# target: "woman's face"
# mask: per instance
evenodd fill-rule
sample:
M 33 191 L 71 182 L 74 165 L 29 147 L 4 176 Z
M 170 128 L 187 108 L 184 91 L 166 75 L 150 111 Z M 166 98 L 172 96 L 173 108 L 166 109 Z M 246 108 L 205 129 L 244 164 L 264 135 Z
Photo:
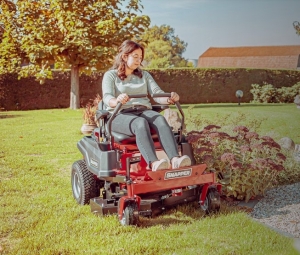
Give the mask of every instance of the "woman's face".
M 129 54 L 127 55 L 129 56 L 124 56 L 124 60 L 125 60 L 127 65 L 126 68 L 127 69 L 127 68 L 130 70 L 127 70 L 133 72 L 132 71 L 139 67 L 142 61 L 142 51 L 141 49 L 137 49 L 135 50 Z

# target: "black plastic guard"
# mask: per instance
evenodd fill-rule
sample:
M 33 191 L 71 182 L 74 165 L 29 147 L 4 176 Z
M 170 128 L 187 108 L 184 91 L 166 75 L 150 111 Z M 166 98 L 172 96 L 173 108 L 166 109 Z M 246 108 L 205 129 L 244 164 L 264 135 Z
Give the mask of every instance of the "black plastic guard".
M 191 144 L 187 143 L 188 142 L 183 142 L 182 144 L 181 142 L 181 147 L 182 155 L 186 155 L 190 157 L 192 164 L 193 165 L 197 164 L 196 163 L 196 161 L 194 157 L 193 150 Z
M 109 143 L 104 143 L 100 144 L 89 136 L 85 136 L 77 143 L 77 147 L 82 154 L 86 162 L 86 164 L 89 170 L 98 177 L 116 177 L 116 171 L 115 173 L 117 162 L 116 152 L 113 150 L 109 150 Z

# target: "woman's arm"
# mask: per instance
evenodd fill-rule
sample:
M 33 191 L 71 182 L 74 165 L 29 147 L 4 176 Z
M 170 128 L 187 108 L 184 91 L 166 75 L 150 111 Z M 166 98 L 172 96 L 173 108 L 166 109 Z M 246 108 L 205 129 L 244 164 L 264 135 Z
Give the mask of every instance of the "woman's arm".
M 148 90 L 150 94 L 161 93 L 165 93 L 158 85 L 155 81 L 154 79 L 148 72 L 144 71 L 143 70 L 143 75 L 145 75 L 145 78 L 147 82 Z M 159 103 L 160 104 L 173 104 L 177 101 L 179 101 L 179 95 L 175 92 L 171 92 L 171 97 L 167 97 L 153 98 L 155 102 Z
M 106 71 L 103 77 L 102 83 L 102 87 L 103 101 L 105 105 L 112 107 L 109 102 L 110 102 L 110 100 L 115 98 L 115 76 L 113 71 Z
M 115 89 L 115 85 L 116 75 L 112 69 L 111 71 L 107 71 L 104 75 L 102 82 L 102 86 L 103 100 L 105 104 L 106 105 L 112 108 L 114 108 L 117 106 L 118 102 L 121 102 L 123 104 L 125 104 L 129 99 L 128 95 L 126 94 L 121 94 L 116 97 Z

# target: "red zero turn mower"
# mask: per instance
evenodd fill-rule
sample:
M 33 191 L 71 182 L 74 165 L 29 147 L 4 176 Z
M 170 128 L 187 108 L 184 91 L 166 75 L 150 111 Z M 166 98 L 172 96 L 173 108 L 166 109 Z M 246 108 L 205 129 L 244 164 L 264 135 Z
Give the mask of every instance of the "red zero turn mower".
M 105 110 L 102 101 L 96 113 L 96 118 L 99 125 L 90 136 L 83 137 L 77 145 L 84 158 L 73 163 L 71 175 L 72 194 L 79 205 L 90 204 L 92 213 L 103 215 L 117 213 L 121 225 L 137 225 L 139 215 L 146 216 L 151 216 L 159 214 L 167 208 L 183 203 L 198 201 L 201 209 L 208 213 L 218 212 L 220 208 L 220 201 L 221 185 L 217 183 L 215 173 L 206 170 L 206 164 L 196 164 L 191 146 L 185 139 L 180 128 L 174 135 L 180 155 L 188 155 L 192 161 L 192 166 L 175 169 L 152 171 L 148 168 L 147 164 L 136 146 L 135 137 L 117 133 L 111 131 L 111 123 L 123 104 L 119 103 L 112 114 Z M 160 145 L 157 135 L 153 133 L 152 138 L 154 142 L 158 158 L 167 158 Z M 181 128 L 184 124 L 184 114 L 180 105 L 177 101 L 176 106 L 181 115 Z M 169 107 L 165 105 L 154 105 L 153 110 L 160 112 Z M 170 97 L 170 93 L 151 95 L 155 97 Z M 147 95 L 130 95 L 131 98 L 147 97 Z

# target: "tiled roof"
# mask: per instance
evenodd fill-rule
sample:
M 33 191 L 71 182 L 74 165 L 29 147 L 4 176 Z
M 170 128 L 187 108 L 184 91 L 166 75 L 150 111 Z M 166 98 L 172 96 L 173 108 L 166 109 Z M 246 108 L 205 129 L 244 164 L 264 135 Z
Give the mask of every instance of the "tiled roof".
M 258 46 L 236 47 L 211 47 L 203 53 L 200 57 L 200 58 L 205 57 L 233 57 L 256 56 L 281 56 L 300 55 L 300 45 L 287 45 L 285 46 Z

